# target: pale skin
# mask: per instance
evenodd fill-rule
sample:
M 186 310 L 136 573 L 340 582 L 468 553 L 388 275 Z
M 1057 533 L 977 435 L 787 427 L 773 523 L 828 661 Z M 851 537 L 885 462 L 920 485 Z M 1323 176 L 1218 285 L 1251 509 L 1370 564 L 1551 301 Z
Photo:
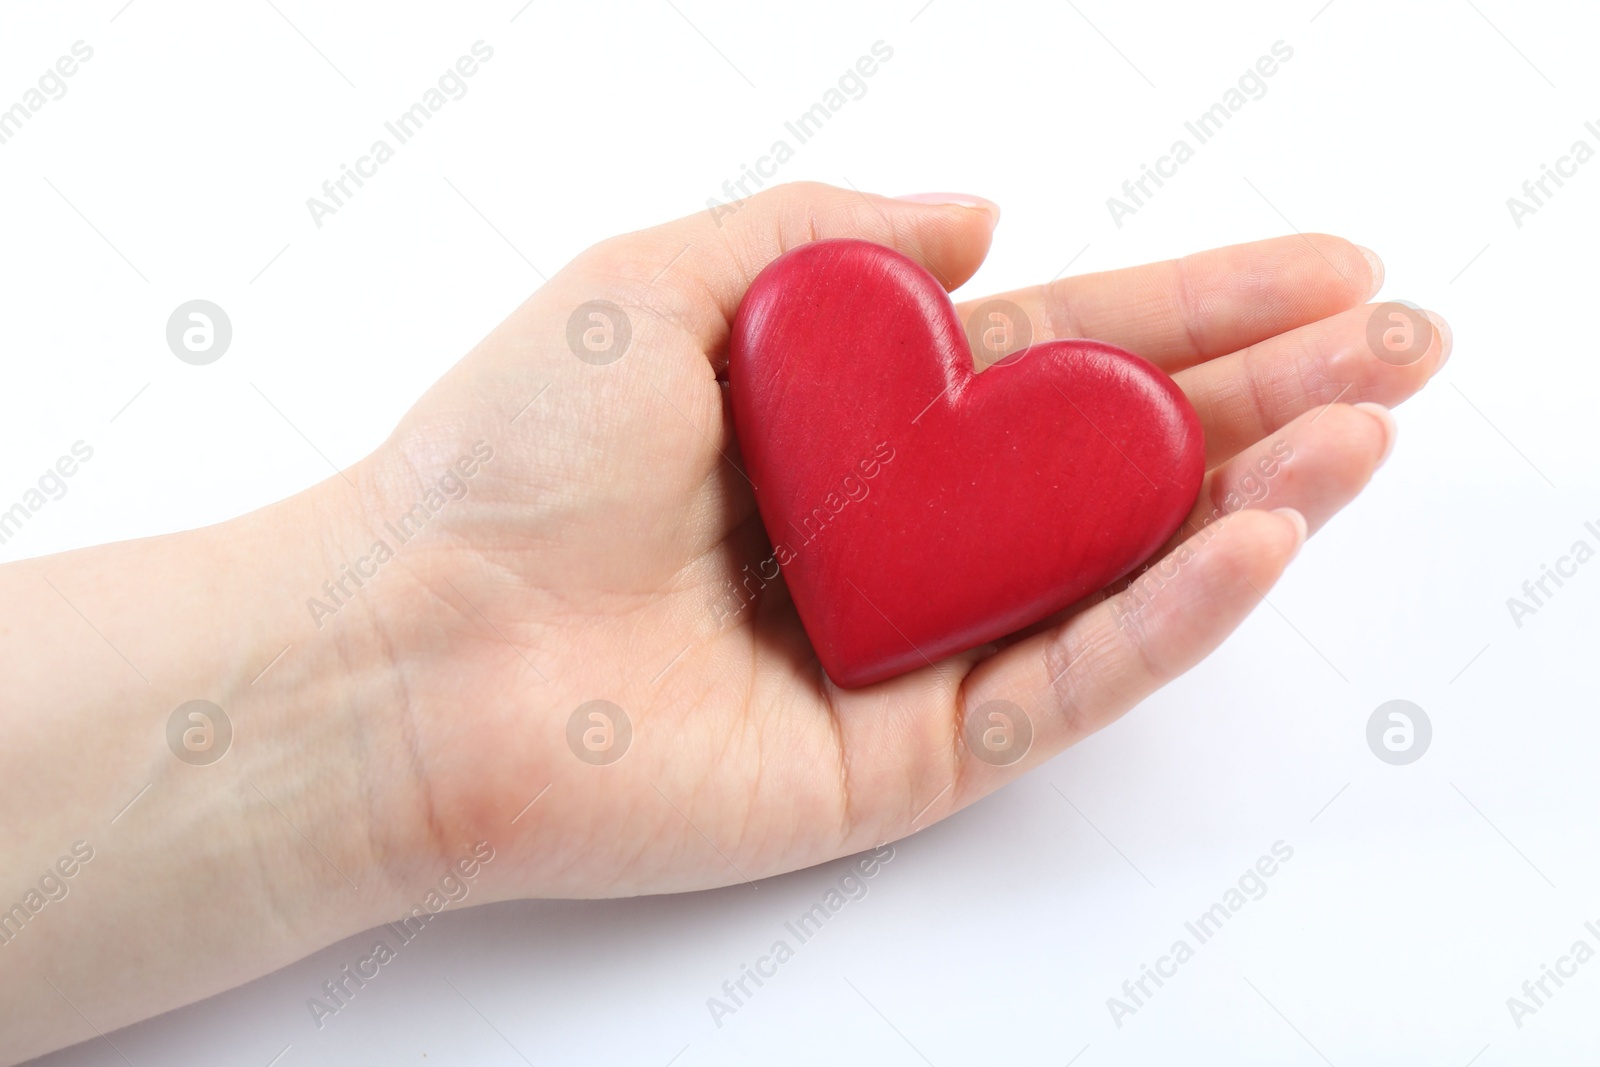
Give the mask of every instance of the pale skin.
M 893 246 L 956 288 L 985 258 L 999 210 L 973 197 L 883 198 L 815 184 L 768 190 L 719 221 L 705 213 L 596 244 L 530 297 L 418 402 L 380 449 L 342 473 L 281 503 L 214 527 L 0 567 L 4 750 L 0 752 L 0 908 L 16 902 L 80 840 L 95 853 L 0 951 L 0 1062 L 13 1063 L 238 985 L 343 937 L 405 914 L 479 841 L 496 857 L 475 874 L 467 904 L 526 897 L 609 897 L 685 891 L 758 879 L 893 842 L 974 802 L 1111 722 L 1212 651 L 1268 592 L 1304 540 L 1357 495 L 1395 443 L 1391 408 L 1424 386 L 1449 354 L 1449 331 L 1438 317 L 1419 359 L 1401 367 L 1376 358 L 1365 332 L 1383 269 L 1356 245 L 1323 235 L 1283 237 L 1004 294 L 1031 317 L 1035 338 L 1089 336 L 1130 348 L 1174 376 L 1202 416 L 1209 470 L 1180 567 L 1141 611 L 1129 613 L 1119 587 L 1014 637 L 864 690 L 841 691 L 820 671 L 780 581 L 730 615 L 731 588 L 770 551 L 733 441 L 724 384 L 730 320 L 751 277 L 781 252 L 813 238 L 856 237 Z M 454 499 L 332 615 L 316 620 L 306 603 L 372 544 L 478 441 L 494 449 Z M 975 759 L 962 736 L 966 714 L 995 698 L 1019 704 L 1034 727 L 1032 750 L 1010 767 Z M 172 709 L 197 698 L 223 707 L 235 730 L 227 755 L 209 767 L 180 763 L 166 743 Z M 622 306 L 634 331 L 623 358 L 602 367 L 576 359 L 566 340 L 569 315 L 593 299 Z M 624 757 L 601 767 L 579 760 L 567 745 L 568 716 L 595 698 L 621 706 L 634 732 Z M 1259 462 L 1292 451 L 1259 495 Z

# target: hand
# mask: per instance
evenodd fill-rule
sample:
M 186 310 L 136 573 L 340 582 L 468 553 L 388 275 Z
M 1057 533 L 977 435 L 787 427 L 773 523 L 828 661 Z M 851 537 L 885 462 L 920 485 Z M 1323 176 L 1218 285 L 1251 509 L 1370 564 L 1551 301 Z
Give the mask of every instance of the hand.
M 369 463 L 363 482 L 383 487 L 367 511 L 374 517 L 402 514 L 452 461 L 485 441 L 495 453 L 420 539 L 399 551 L 405 584 L 379 579 L 372 616 L 403 682 L 403 697 L 382 713 L 401 759 L 363 769 L 369 779 L 410 779 L 417 797 L 383 828 L 395 852 L 440 867 L 469 840 L 490 839 L 503 854 L 487 879 L 495 896 L 606 896 L 685 890 L 761 878 L 897 839 L 962 808 L 1113 720 L 1216 648 L 1270 588 L 1303 540 L 1355 496 L 1393 446 L 1394 424 L 1386 410 L 1425 384 L 1449 351 L 1442 320 L 1410 365 L 1392 366 L 1369 348 L 1365 300 L 1381 285 L 1381 264 L 1344 240 L 1322 236 L 1282 238 L 1005 294 L 1031 318 L 1035 338 L 1094 336 L 1141 354 L 1175 377 L 1203 418 L 1210 474 L 1170 565 L 1144 582 L 1073 610 L 1026 635 L 857 692 L 838 689 L 820 670 L 780 580 L 745 594 L 741 584 L 770 553 L 732 435 L 724 383 L 730 323 L 749 280 L 782 251 L 813 239 L 854 236 L 894 246 L 954 288 L 970 277 L 985 256 L 998 212 L 986 202 L 931 204 L 876 198 L 816 184 L 766 191 L 717 224 L 707 213 L 596 245 L 533 296 L 426 395 Z M 992 699 L 1020 705 L 1034 733 L 1026 758 L 1006 767 L 975 756 L 963 734 L 970 715 Z M 632 737 L 616 762 L 594 767 L 567 745 L 568 718 L 593 699 L 622 708 Z M 620 307 L 632 337 L 595 366 L 569 346 L 569 321 L 592 300 Z M 602 743 L 608 719 L 584 720 Z
M 744 567 L 769 555 L 732 435 L 722 381 L 730 322 L 750 278 L 787 247 L 846 235 L 892 245 L 954 288 L 979 267 L 997 216 L 992 204 L 887 200 L 812 184 L 774 188 L 714 221 L 707 213 L 596 245 L 544 286 L 436 385 L 371 457 L 293 499 L 219 526 L 0 567 L 1 626 L 0 809 L 8 813 L 0 881 L 25 907 L 0 926 L 0 1062 L 9 1063 L 206 996 L 412 910 L 465 859 L 493 855 L 472 874 L 469 903 L 528 896 L 616 896 L 717 886 L 794 869 L 904 836 L 965 806 L 1107 723 L 1211 652 L 1269 589 L 1303 540 L 1357 494 L 1394 442 L 1390 407 L 1420 388 L 1447 357 L 1450 335 L 1436 317 L 1414 362 L 1380 360 L 1366 338 L 1382 268 L 1353 245 L 1329 236 L 1283 238 L 1007 294 L 1031 319 L 1035 339 L 1086 335 L 1125 346 L 1171 373 L 1201 414 L 1211 468 L 1183 541 L 1148 576 L 1005 641 L 863 690 L 842 692 L 821 673 L 780 581 L 744 597 Z M 234 725 L 226 758 L 201 766 L 168 747 L 173 709 L 195 698 L 216 701 Z M 1033 731 L 1026 757 L 1002 767 L 973 753 L 965 725 L 990 700 L 1018 705 Z M 580 359 L 568 336 L 599 300 L 632 334 L 613 362 Z M 616 705 L 610 749 L 567 740 L 573 713 L 595 699 Z M 65 884 L 52 873 L 80 838 L 93 855 Z

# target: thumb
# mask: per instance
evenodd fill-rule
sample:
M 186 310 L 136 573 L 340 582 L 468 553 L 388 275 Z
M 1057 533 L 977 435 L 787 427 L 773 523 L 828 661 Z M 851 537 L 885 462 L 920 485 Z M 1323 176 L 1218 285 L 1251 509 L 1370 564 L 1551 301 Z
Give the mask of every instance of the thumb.
M 710 201 L 707 209 L 678 220 L 604 241 L 585 252 L 569 267 L 576 290 L 605 296 L 620 304 L 645 306 L 688 328 L 705 352 L 724 355 L 731 322 L 748 285 L 768 263 L 790 249 L 812 241 L 830 238 L 859 238 L 891 247 L 922 265 L 950 291 L 967 281 L 984 260 L 999 213 L 998 206 L 980 197 L 941 193 L 889 198 L 814 182 L 780 185 L 726 205 Z

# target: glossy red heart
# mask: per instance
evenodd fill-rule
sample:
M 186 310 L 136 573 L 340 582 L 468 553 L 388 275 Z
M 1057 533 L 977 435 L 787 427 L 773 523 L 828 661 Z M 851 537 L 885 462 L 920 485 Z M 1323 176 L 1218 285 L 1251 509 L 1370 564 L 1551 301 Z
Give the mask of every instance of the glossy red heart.
M 731 342 L 729 378 L 734 424 L 760 513 L 800 618 L 826 672 L 839 686 L 858 687 L 888 678 L 1021 629 L 1130 573 L 1174 534 L 1194 503 L 1205 470 L 1202 434 L 1193 407 L 1169 377 L 1139 357 L 1105 343 L 1078 339 L 1035 344 L 978 373 L 963 328 L 943 287 L 922 267 L 891 249 L 857 240 L 827 240 L 792 249 L 759 273 L 739 308 Z

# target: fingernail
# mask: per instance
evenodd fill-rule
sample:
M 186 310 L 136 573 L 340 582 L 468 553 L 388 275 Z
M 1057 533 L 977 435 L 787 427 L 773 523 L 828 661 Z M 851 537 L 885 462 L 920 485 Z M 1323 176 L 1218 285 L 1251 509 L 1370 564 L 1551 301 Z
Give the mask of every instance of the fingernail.
M 1273 514 L 1280 516 L 1289 521 L 1295 530 L 1296 540 L 1290 558 L 1297 554 L 1300 548 L 1304 543 L 1308 534 L 1308 525 L 1302 513 L 1296 509 L 1288 507 L 1273 509 Z
M 1440 335 L 1441 351 L 1434 373 L 1437 374 L 1443 367 L 1448 360 L 1453 346 L 1453 333 L 1448 323 L 1443 317 L 1432 311 L 1425 311 L 1424 313 Z
M 1397 436 L 1397 427 L 1394 417 L 1388 408 L 1373 402 L 1363 402 L 1353 405 L 1357 409 L 1365 412 L 1379 423 L 1384 435 L 1384 446 L 1375 468 L 1383 465 L 1392 452 Z
M 1379 256 L 1372 250 L 1364 246 L 1356 245 L 1358 249 L 1368 262 L 1371 280 L 1370 288 L 1367 296 L 1369 300 L 1381 290 L 1385 276 L 1385 267 Z
M 933 206 L 955 206 L 985 210 L 991 218 L 991 227 L 997 222 L 1000 214 L 999 205 L 988 199 L 968 194 L 948 192 L 928 192 L 902 195 L 894 198 L 905 202 Z

